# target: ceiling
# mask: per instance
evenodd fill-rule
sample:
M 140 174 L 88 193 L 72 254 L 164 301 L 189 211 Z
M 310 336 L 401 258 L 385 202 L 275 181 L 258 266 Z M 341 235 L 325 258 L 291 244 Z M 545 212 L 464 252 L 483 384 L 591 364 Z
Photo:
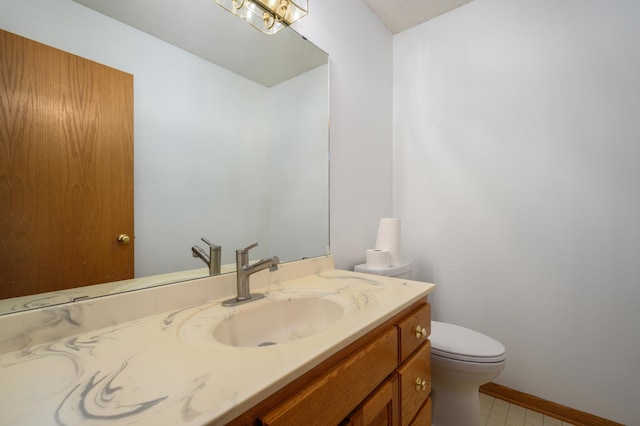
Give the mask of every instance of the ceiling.
M 473 0 L 361 0 L 367 4 L 392 33 L 395 34 L 447 12 L 472 1 Z
M 327 55 L 294 31 L 281 31 L 274 35 L 268 36 L 253 28 L 248 23 L 228 12 L 211 0 L 74 0 L 74 1 L 135 28 L 267 87 L 272 86 L 327 63 Z
M 326 63 L 327 55 L 319 49 L 310 49 L 308 41 L 293 31 L 282 31 L 272 36 L 266 36 L 249 25 L 216 5 L 212 0 L 73 0 L 79 3 L 143 31 L 200 57 L 269 87 Z M 363 0 L 393 34 L 397 33 L 454 9 L 473 0 Z M 225 34 L 222 41 L 219 34 Z

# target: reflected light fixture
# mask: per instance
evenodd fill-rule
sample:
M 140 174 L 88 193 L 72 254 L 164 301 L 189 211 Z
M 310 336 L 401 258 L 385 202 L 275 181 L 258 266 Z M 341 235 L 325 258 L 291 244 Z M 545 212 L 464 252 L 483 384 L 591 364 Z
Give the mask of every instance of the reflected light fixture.
M 267 34 L 272 35 L 301 18 L 308 14 L 308 0 L 213 0 L 219 5 L 231 13 L 244 19 L 257 29 Z

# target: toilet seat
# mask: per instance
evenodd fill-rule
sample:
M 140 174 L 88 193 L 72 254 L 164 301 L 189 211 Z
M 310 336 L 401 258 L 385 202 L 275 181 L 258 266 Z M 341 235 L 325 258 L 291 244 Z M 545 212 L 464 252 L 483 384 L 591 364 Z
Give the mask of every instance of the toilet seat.
M 435 321 L 431 321 L 431 334 L 429 338 L 431 342 L 431 354 L 455 360 L 478 363 L 496 363 L 503 362 L 506 358 L 504 346 L 496 340 L 479 332 L 456 325 Z

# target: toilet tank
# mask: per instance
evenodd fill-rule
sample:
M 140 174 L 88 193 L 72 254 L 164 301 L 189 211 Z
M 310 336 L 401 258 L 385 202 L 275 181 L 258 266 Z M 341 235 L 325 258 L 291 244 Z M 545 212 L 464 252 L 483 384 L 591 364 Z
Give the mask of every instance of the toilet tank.
M 368 268 L 366 264 L 355 265 L 354 271 L 357 272 L 372 274 L 404 279 L 411 279 L 411 262 L 398 266 L 395 266 L 387 268 L 378 269 Z

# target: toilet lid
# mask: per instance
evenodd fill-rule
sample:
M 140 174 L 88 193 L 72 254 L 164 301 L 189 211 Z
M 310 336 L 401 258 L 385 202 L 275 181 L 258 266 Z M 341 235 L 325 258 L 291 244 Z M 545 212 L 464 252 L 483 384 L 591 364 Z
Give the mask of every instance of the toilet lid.
M 453 359 L 482 363 L 492 363 L 504 361 L 505 357 L 505 348 L 501 343 L 494 339 L 479 332 L 455 325 L 436 321 L 431 321 L 431 334 L 429 338 L 432 346 L 431 350 L 432 354 Z

